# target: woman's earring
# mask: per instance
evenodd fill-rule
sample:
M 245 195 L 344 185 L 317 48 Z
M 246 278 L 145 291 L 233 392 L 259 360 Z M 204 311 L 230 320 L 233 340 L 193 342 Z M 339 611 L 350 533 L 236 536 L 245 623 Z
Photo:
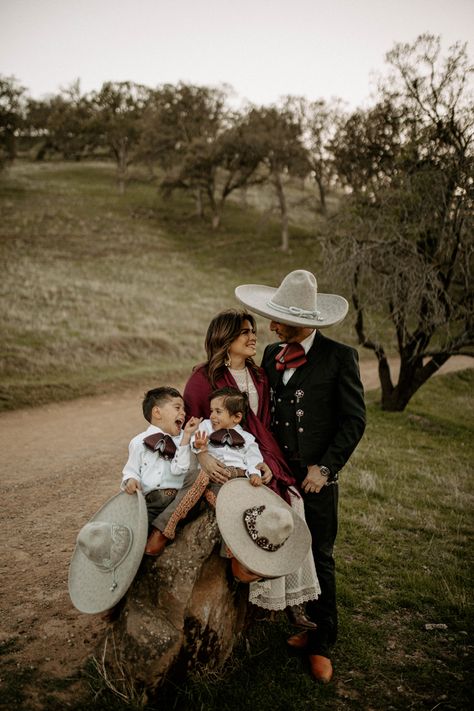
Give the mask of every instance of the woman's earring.
M 227 351 L 226 357 L 224 361 L 224 365 L 227 367 L 230 367 L 231 365 L 231 359 L 229 354 Z

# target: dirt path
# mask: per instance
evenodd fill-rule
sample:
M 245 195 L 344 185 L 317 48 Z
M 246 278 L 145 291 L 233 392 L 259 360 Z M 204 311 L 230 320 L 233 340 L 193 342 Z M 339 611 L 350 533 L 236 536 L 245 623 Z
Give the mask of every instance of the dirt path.
M 87 657 L 94 653 L 106 623 L 94 616 L 82 615 L 73 608 L 68 595 L 67 582 L 68 566 L 78 531 L 106 499 L 116 493 L 130 438 L 142 429 L 143 421 L 140 412 L 142 390 L 137 389 L 118 394 L 83 399 L 0 415 L 0 442 L 2 467 L 0 511 L 2 528 L 0 642 L 9 645 L 3 659 L 6 665 L 13 663 L 18 671 L 34 671 L 51 678 L 70 676 L 79 670 Z M 361 365 L 362 379 L 367 390 L 379 386 L 375 361 L 364 361 Z M 441 373 L 474 366 L 473 358 L 453 358 L 441 369 Z

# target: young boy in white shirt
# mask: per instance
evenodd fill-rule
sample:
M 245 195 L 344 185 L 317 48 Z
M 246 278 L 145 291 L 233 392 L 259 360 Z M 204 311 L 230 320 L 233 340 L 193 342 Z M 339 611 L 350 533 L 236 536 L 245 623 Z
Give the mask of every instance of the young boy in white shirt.
M 159 555 L 170 541 L 163 533 L 172 514 L 195 480 L 197 472 L 197 461 L 190 447 L 190 437 L 199 427 L 201 418 L 192 417 L 182 429 L 185 422 L 184 401 L 179 391 L 171 387 L 164 386 L 150 390 L 146 393 L 142 404 L 144 417 L 150 424 L 147 430 L 134 437 L 129 444 L 129 458 L 124 468 L 121 487 L 129 495 L 140 489 L 146 500 L 148 519 L 151 530 L 144 553 L 153 556 Z

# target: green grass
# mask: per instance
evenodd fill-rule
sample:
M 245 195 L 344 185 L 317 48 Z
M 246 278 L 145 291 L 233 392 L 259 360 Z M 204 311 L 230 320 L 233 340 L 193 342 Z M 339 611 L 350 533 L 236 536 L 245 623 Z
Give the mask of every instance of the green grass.
M 413 399 L 405 413 L 383 413 L 374 402 L 369 403 L 367 432 L 341 476 L 340 523 L 336 549 L 340 634 L 334 654 L 335 678 L 326 688 L 312 682 L 303 656 L 289 654 L 284 641 L 290 630 L 283 614 L 275 622 L 255 620 L 221 673 L 194 673 L 181 683 L 168 682 L 146 706 L 147 711 L 216 711 L 234 711 L 303 709 L 309 711 L 435 711 L 466 711 L 472 707 L 471 679 L 473 626 L 471 560 L 474 440 L 474 405 L 471 396 L 474 375 L 471 369 L 431 380 Z M 68 699 L 70 709 L 96 711 L 109 708 L 118 711 L 136 708 L 112 695 L 89 665 L 83 672 L 91 692 L 71 698 L 65 689 L 48 688 L 46 682 L 26 672 L 11 672 L 7 689 L 12 708 L 28 708 L 21 705 L 25 686 L 34 683 L 41 698 L 47 694 L 49 708 L 61 708 L 58 699 Z M 431 624 L 444 626 L 429 630 Z
M 459 710 L 471 708 L 469 662 L 472 627 L 472 580 L 470 576 L 470 545 L 472 541 L 472 509 L 474 445 L 474 407 L 470 394 L 474 380 L 471 370 L 433 380 L 414 397 L 405 413 L 384 414 L 374 403 L 369 404 L 367 433 L 342 475 L 339 531 L 336 551 L 340 613 L 340 638 L 335 653 L 336 681 L 324 689 L 312 683 L 303 658 L 288 656 L 284 641 L 288 626 L 282 618 L 277 625 L 259 623 L 250 630 L 248 644 L 242 644 L 234 662 L 220 680 L 194 679 L 178 695 L 178 708 L 201 709 L 300 709 L 370 709 L 385 710 L 428 709 Z M 425 624 L 446 624 L 446 629 L 425 629 Z M 173 696 L 168 689 L 164 708 Z
M 212 232 L 207 221 L 196 218 L 193 200 L 182 193 L 165 200 L 145 175 L 135 172 L 124 196 L 117 194 L 114 166 L 106 163 L 56 163 L 34 164 L 20 162 L 0 178 L 0 257 L 2 261 L 0 375 L 0 410 L 74 397 L 138 381 L 155 383 L 171 371 L 185 378 L 193 364 L 204 358 L 203 339 L 209 321 L 219 309 L 235 306 L 234 287 L 240 283 L 253 282 L 277 285 L 285 273 L 295 268 L 307 268 L 319 273 L 323 220 L 315 212 L 316 201 L 311 193 L 301 195 L 296 186 L 288 188 L 293 215 L 300 220 L 290 228 L 290 253 L 280 252 L 280 228 L 269 191 L 249 191 L 248 206 L 243 210 L 238 198 L 226 205 L 220 230 Z M 333 332 L 348 342 L 355 342 L 351 323 L 349 319 Z M 266 322 L 261 320 L 260 349 L 270 340 Z M 331 290 L 321 276 L 320 290 Z

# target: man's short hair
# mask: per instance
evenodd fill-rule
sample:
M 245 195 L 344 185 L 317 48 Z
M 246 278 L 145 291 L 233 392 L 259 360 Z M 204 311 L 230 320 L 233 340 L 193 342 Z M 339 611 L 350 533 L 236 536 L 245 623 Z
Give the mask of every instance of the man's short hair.
M 150 390 L 145 393 L 143 403 L 142 402 L 143 415 L 148 422 L 151 422 L 151 414 L 154 406 L 162 406 L 165 402 L 177 397 L 183 399 L 181 393 L 175 388 L 167 386 L 164 386 L 156 388 Z
M 212 392 L 209 399 L 210 401 L 218 397 L 222 397 L 224 406 L 228 411 L 232 415 L 242 414 L 242 419 L 245 420 L 249 407 L 248 396 L 246 392 L 242 392 L 236 388 L 228 386 L 226 386 Z

